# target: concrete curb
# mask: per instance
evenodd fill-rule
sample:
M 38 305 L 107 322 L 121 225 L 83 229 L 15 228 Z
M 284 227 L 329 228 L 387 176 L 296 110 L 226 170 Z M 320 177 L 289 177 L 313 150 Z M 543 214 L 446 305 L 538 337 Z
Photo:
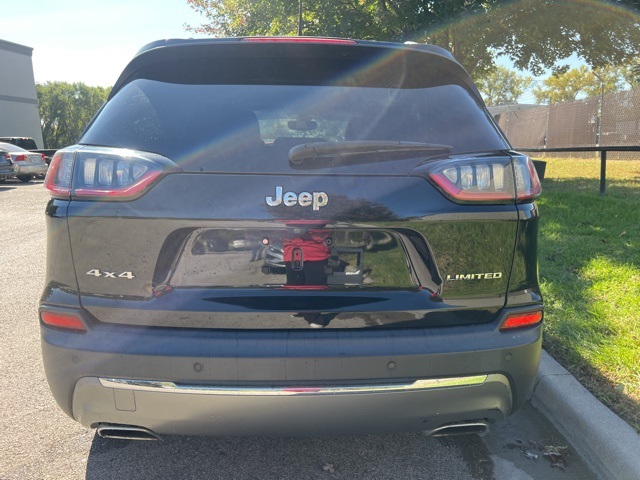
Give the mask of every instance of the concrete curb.
M 531 401 L 558 429 L 571 443 L 587 463 L 591 466 L 598 477 L 604 480 L 638 480 L 640 476 L 640 435 L 587 391 L 572 375 L 552 358 L 547 352 L 543 351 L 538 376 Z

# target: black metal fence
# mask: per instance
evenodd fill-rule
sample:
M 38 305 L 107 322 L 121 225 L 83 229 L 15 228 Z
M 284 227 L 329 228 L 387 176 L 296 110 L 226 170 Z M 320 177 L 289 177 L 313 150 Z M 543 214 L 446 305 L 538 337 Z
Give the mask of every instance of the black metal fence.
M 541 153 L 539 152 L 550 153 L 599 152 L 600 156 L 600 194 L 603 195 L 606 193 L 606 172 L 607 152 L 640 152 L 640 146 L 606 146 L 604 147 L 579 147 L 557 148 L 552 148 L 548 149 L 544 148 L 517 148 L 518 151 L 529 153 Z

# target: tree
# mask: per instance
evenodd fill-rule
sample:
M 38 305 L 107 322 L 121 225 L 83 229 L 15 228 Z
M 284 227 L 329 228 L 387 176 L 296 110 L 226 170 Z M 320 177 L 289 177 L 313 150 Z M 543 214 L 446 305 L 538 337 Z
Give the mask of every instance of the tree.
M 607 65 L 625 64 L 640 56 L 640 26 L 637 16 L 617 7 L 624 4 L 638 9 L 636 0 L 618 1 L 615 7 L 602 3 L 571 0 L 529 0 L 514 2 L 503 0 L 442 0 L 438 2 L 419 0 L 303 0 L 303 34 L 384 40 L 429 42 L 449 49 L 476 80 L 495 69 L 494 56 L 500 54 L 508 56 L 518 68 L 540 75 L 548 68 L 561 68 L 564 60 L 574 53 L 593 69 Z M 220 36 L 275 35 L 295 35 L 298 30 L 298 2 L 291 0 L 186 0 L 193 9 L 204 16 L 205 21 L 199 26 L 186 26 L 187 30 Z
M 533 84 L 533 79 L 529 76 L 520 75 L 515 71 L 498 65 L 496 69 L 477 81 L 478 88 L 482 94 L 485 102 L 487 106 L 500 105 L 515 104 L 520 96 Z
M 591 97 L 598 96 L 602 93 L 608 93 L 621 90 L 625 82 L 621 73 L 624 68 L 601 68 L 594 71 L 590 70 L 585 66 L 581 66 L 562 73 L 552 75 L 545 79 L 540 86 L 534 88 L 533 92 L 538 102 L 543 103 L 554 103 L 574 101 L 578 95 L 582 94 L 587 97 Z
M 453 52 L 469 72 L 478 71 L 487 71 L 493 67 L 493 58 L 484 46 L 488 41 L 480 39 L 492 30 L 487 25 L 463 32 L 456 29 L 453 25 L 440 31 L 435 28 L 461 15 L 470 15 L 474 13 L 486 13 L 497 0 L 443 0 L 436 2 L 426 2 L 422 0 L 303 0 L 302 35 L 344 37 L 366 39 L 401 41 L 422 41 L 431 33 L 431 43 L 443 46 Z M 189 5 L 206 19 L 200 26 L 184 26 L 188 31 L 210 34 L 215 36 L 296 35 L 298 31 L 298 2 L 290 0 L 188 0 Z
M 48 148 L 61 148 L 76 143 L 81 133 L 93 116 L 107 99 L 110 88 L 88 86 L 83 83 L 47 82 L 43 84 L 37 84 L 36 87 L 44 144 Z

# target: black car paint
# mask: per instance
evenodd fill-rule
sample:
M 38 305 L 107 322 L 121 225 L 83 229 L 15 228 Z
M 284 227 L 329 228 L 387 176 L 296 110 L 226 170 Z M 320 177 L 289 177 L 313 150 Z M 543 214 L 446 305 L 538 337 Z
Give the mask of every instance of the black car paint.
M 414 167 L 425 159 L 408 159 L 340 172 L 335 170 L 254 172 L 208 169 L 174 169 L 136 199 L 120 202 L 52 199 L 47 206 L 48 244 L 46 286 L 41 299 L 41 310 L 78 313 L 88 329 L 83 334 L 42 326 L 44 365 L 53 395 L 66 413 L 74 416 L 72 400 L 77 382 L 84 377 L 167 378 L 177 382 L 210 385 L 309 385 L 367 381 L 384 382 L 437 376 L 500 373 L 509 378 L 512 403 L 491 421 L 519 409 L 531 391 L 540 355 L 541 325 L 502 334 L 498 329 L 507 315 L 541 308 L 536 259 L 538 210 L 534 203 L 466 204 L 452 202 Z M 309 221 L 335 232 L 385 232 L 394 238 L 406 264 L 408 283 L 384 286 L 334 285 L 327 289 L 298 290 L 268 283 L 263 276 L 238 285 L 175 286 L 169 281 L 190 240 L 205 232 L 234 232 L 235 239 L 274 238 L 308 228 Z M 208 41 L 195 41 L 196 49 L 169 42 L 135 58 L 113 88 L 110 98 L 136 78 L 177 79 L 191 60 L 229 58 L 229 53 Z M 323 191 L 330 199 L 327 206 L 315 211 L 298 207 L 269 208 L 264 201 L 279 186 L 295 191 Z M 455 77 L 479 101 L 479 94 L 459 65 L 441 50 L 431 49 L 441 76 Z M 264 46 L 260 55 L 290 58 L 324 51 L 325 47 Z M 370 52 L 353 47 L 339 47 L 344 55 L 371 59 L 398 46 L 366 44 Z M 323 330 L 309 330 L 304 314 L 331 316 Z M 450 276 L 498 272 L 501 276 L 450 281 Z M 228 52 L 252 52 L 229 40 Z M 488 155 L 513 156 L 505 142 L 504 148 Z M 411 50 L 409 56 L 422 54 L 419 47 L 401 47 Z M 115 274 L 107 277 L 88 274 L 97 270 Z M 116 278 L 118 273 L 131 272 L 131 278 Z M 418 421 L 410 429 L 421 429 Z

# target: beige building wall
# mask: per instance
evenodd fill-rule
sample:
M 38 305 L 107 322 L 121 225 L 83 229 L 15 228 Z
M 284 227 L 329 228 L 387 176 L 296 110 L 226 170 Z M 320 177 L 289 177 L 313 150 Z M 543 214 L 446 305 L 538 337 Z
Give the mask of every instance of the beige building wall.
M 21 136 L 34 138 L 39 148 L 44 148 L 35 84 L 32 62 L 32 48 L 6 41 L 0 39 L 0 136 Z

